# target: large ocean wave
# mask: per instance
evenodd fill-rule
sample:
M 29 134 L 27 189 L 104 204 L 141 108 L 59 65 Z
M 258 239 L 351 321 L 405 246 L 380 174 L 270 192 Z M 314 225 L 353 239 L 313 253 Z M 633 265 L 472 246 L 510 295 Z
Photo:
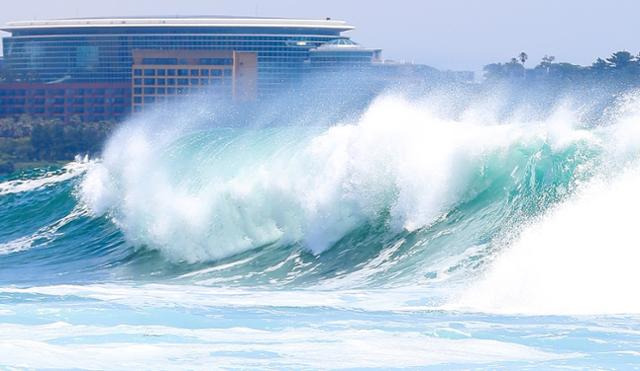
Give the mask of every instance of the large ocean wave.
M 640 128 L 635 94 L 624 95 L 594 122 L 576 104 L 559 104 L 540 113 L 516 107 L 507 113 L 488 98 L 454 110 L 444 97 L 411 97 L 385 93 L 361 110 L 347 114 L 326 113 L 336 120 L 311 119 L 320 112 L 298 116 L 301 110 L 283 111 L 276 125 L 228 126 L 211 112 L 183 109 L 190 114 L 154 114 L 138 117 L 122 126 L 109 141 L 100 160 L 79 160 L 61 169 L 34 170 L 16 174 L 0 183 L 0 281 L 14 284 L 59 283 L 116 280 L 179 282 L 208 285 L 274 288 L 287 287 L 344 288 L 412 287 L 421 292 L 445 292 L 428 306 L 466 310 L 549 313 L 564 312 L 640 313 L 640 302 L 628 295 L 637 280 L 634 219 L 638 203 Z M 607 297 L 600 306 L 593 297 Z

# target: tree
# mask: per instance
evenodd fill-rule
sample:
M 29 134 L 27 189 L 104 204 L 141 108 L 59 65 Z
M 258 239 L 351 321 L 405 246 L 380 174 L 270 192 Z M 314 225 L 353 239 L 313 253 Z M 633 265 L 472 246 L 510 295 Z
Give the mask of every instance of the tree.
M 503 63 L 491 63 L 493 64 L 486 65 L 483 69 L 485 78 L 488 80 L 497 80 L 506 77 L 506 76 Z
M 581 66 L 568 63 L 555 63 L 550 65 L 549 75 L 551 78 L 568 81 L 578 81 L 585 76 L 585 73 L 588 73 L 588 70 Z
M 523 51 L 518 56 L 518 60 L 524 65 L 528 59 L 528 55 Z
M 505 69 L 508 76 L 513 78 L 514 77 L 519 77 L 524 78 L 526 75 L 526 70 L 523 65 L 523 64 L 520 63 L 518 59 L 514 58 L 512 58 L 510 62 L 506 64 L 505 65 Z
M 551 67 L 553 63 L 555 60 L 555 56 L 553 56 L 545 55 L 542 59 L 540 63 L 536 68 L 538 70 L 543 70 L 545 75 L 548 75 Z
M 542 59 L 541 65 L 542 64 L 548 65 L 551 64 L 555 61 L 555 56 L 551 56 L 545 55 Z
M 636 60 L 632 54 L 627 51 L 619 51 L 614 53 L 606 60 L 613 68 L 618 69 L 623 69 L 628 67 L 633 64 Z
M 597 58 L 597 59 L 592 65 L 590 68 L 594 75 L 598 77 L 602 77 L 611 67 L 610 63 L 601 58 Z

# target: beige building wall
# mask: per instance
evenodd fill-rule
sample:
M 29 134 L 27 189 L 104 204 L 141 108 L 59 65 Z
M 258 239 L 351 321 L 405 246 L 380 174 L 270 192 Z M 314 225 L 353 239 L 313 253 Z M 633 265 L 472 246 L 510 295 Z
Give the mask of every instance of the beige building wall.
M 233 95 L 235 100 L 242 101 L 251 101 L 257 99 L 257 81 L 258 77 L 257 72 L 257 57 L 256 53 L 236 52 L 234 50 L 234 76 Z
M 132 67 L 132 100 L 134 112 L 139 112 L 155 104 L 170 102 L 180 98 L 198 94 L 209 96 L 214 99 L 240 101 L 249 101 L 257 99 L 257 53 L 229 51 L 165 50 L 134 50 L 133 55 L 134 63 Z

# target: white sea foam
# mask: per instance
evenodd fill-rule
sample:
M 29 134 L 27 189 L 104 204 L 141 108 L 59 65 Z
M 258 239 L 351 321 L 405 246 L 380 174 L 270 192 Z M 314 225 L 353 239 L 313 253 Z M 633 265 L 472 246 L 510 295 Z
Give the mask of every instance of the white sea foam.
M 87 158 L 79 158 L 74 161 L 67 164 L 61 170 L 47 173 L 42 176 L 32 179 L 22 180 L 24 179 L 13 180 L 0 183 L 0 196 L 10 194 L 27 192 L 47 187 L 76 177 L 84 173 L 88 168 L 92 162 Z
M 396 322 L 407 315 L 421 312 L 411 304 L 421 293 L 410 289 L 384 290 L 318 291 L 314 290 L 276 291 L 249 290 L 170 285 L 145 285 L 137 286 L 106 284 L 76 286 L 72 285 L 23 288 L 0 288 L 0 293 L 9 298 L 15 295 L 30 295 L 32 308 L 23 307 L 23 311 L 34 310 L 53 321 L 46 324 L 11 323 L 11 317 L 7 317 L 0 326 L 0 367 L 110 369 L 198 368 L 361 368 L 420 367 L 443 364 L 485 364 L 510 361 L 539 362 L 580 357 L 578 353 L 555 353 L 508 341 L 475 338 L 447 320 L 425 323 L 425 329 L 418 330 L 408 322 Z M 216 313 L 257 310 L 264 314 L 270 313 L 275 317 L 264 319 L 270 326 L 262 327 L 255 321 L 252 327 L 243 325 L 228 327 L 223 316 L 206 326 L 191 326 L 182 314 L 183 308 L 194 309 L 216 308 Z M 70 322 L 85 316 L 81 308 L 50 298 L 64 298 L 68 300 L 91 300 L 92 305 L 85 309 L 90 313 L 104 307 L 113 317 L 87 325 Z M 149 324 L 149 318 L 140 323 L 133 317 L 125 315 L 128 311 L 151 313 L 158 309 L 162 310 L 162 324 Z M 285 327 L 274 326 L 273 321 L 282 321 L 282 312 L 296 307 L 293 313 L 307 313 L 294 322 L 283 321 Z M 328 308 L 338 311 L 346 309 L 345 316 L 325 318 L 323 313 Z M 390 318 L 380 319 L 380 311 L 403 312 L 395 321 Z M 112 325 L 113 318 L 130 318 L 120 324 Z M 352 318 L 348 313 L 359 313 L 363 319 Z M 376 313 L 369 321 L 366 312 Z M 54 319 L 66 318 L 65 323 Z M 482 327 L 479 322 L 472 327 Z
M 612 179 L 595 179 L 572 199 L 558 206 L 539 220 L 531 223 L 513 245 L 502 250 L 493 265 L 479 282 L 472 284 L 461 297 L 455 300 L 454 307 L 478 311 L 505 313 L 548 314 L 617 314 L 640 313 L 640 298 L 636 293 L 640 278 L 637 216 L 640 205 L 640 167 L 635 165 Z
M 308 327 L 271 331 L 240 327 L 217 329 L 186 329 L 163 326 L 122 326 L 108 327 L 71 325 L 64 322 L 38 326 L 0 324 L 0 366 L 36 368 L 129 369 L 173 369 L 187 366 L 191 369 L 232 368 L 310 368 L 318 369 L 422 367 L 447 363 L 483 364 L 510 361 L 545 361 L 572 358 L 578 354 L 560 355 L 513 343 L 478 339 L 445 339 L 408 331 L 359 330 L 337 329 L 327 331 Z M 145 344 L 108 339 L 140 336 L 161 339 L 162 341 Z M 104 339 L 99 343 L 65 343 L 66 339 L 93 339 Z M 189 343 L 169 342 L 166 338 L 188 339 Z
M 265 130 L 245 130 L 241 136 L 209 148 L 191 148 L 173 143 L 186 135 L 174 127 L 166 134 L 152 122 L 141 121 L 124 127 L 113 139 L 105 152 L 103 162 L 92 167 L 82 184 L 82 198 L 96 214 L 109 212 L 131 241 L 161 250 L 172 259 L 193 262 L 221 258 L 267 244 L 300 242 L 314 253 L 321 253 L 354 228 L 388 210 L 392 229 L 411 231 L 429 225 L 463 198 L 470 180 L 482 170 L 485 156 L 502 153 L 513 144 L 551 143 L 556 150 L 576 141 L 593 141 L 590 132 L 570 128 L 576 121 L 567 110 L 562 110 L 545 122 L 525 124 L 520 123 L 476 122 L 470 119 L 455 120 L 443 118 L 423 102 L 412 102 L 396 97 L 383 97 L 374 102 L 357 122 L 340 124 L 327 129 L 286 128 L 264 136 Z M 184 150 L 192 151 L 184 160 L 178 160 Z M 556 129 L 556 122 L 562 122 L 564 129 Z

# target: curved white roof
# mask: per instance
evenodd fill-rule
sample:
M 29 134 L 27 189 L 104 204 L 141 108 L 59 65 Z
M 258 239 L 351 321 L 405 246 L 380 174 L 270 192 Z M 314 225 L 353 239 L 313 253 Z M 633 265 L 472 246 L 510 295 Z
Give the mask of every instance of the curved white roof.
M 350 39 L 346 38 L 338 38 L 321 45 L 309 51 L 313 52 L 332 51 L 330 52 L 338 51 L 367 51 L 372 52 L 381 51 L 381 49 L 368 48 L 364 47 Z
M 355 28 L 344 21 L 327 19 L 316 20 L 308 19 L 268 18 L 246 17 L 212 16 L 191 16 L 189 17 L 128 17 L 106 18 L 92 18 L 49 20 L 37 20 L 10 22 L 1 29 L 9 32 L 17 30 L 40 29 L 87 28 L 153 27 L 236 27 L 283 28 L 320 28 L 345 31 Z

